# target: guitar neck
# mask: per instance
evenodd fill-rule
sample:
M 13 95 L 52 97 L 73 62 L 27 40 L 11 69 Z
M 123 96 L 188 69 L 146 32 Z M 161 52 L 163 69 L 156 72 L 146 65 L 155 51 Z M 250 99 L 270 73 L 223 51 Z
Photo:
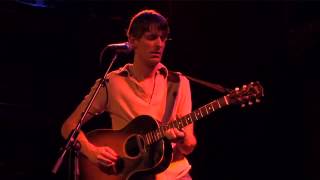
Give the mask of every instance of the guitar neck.
M 230 104 L 230 98 L 226 95 L 207 104 L 182 117 L 182 118 L 175 120 L 167 124 L 168 125 L 161 126 L 157 129 L 149 132 L 145 134 L 145 138 L 148 145 L 152 144 L 165 137 L 164 132 L 170 129 L 175 128 L 180 129 L 192 123 L 205 117 L 215 111 L 221 108 Z

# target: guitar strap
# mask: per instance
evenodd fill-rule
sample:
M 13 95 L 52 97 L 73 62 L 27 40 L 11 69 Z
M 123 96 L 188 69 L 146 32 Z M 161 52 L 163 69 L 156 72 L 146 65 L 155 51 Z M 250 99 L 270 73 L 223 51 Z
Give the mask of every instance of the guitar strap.
M 168 72 L 167 83 L 167 95 L 165 112 L 163 118 L 161 122 L 164 124 L 168 123 L 172 114 L 174 108 L 176 104 L 176 97 L 177 97 L 180 84 L 180 77 L 181 73 L 177 72 L 170 71 Z
M 190 76 L 184 75 L 186 77 L 190 80 L 197 83 L 207 87 L 214 90 L 219 92 L 222 93 L 227 93 L 231 92 L 231 89 L 223 87 L 222 85 L 216 83 L 212 83 L 207 81 L 201 80 Z
M 170 71 L 168 72 L 167 85 L 168 86 L 167 93 L 166 107 L 165 112 L 163 118 L 161 122 L 165 124 L 169 121 L 172 114 L 172 112 L 175 106 L 176 98 L 178 93 L 180 82 L 180 76 L 183 74 L 179 72 Z M 226 88 L 219 84 L 209 82 L 192 77 L 184 74 L 185 77 L 189 79 L 189 80 L 197 83 L 219 92 L 222 93 L 227 93 L 231 91 L 229 88 Z

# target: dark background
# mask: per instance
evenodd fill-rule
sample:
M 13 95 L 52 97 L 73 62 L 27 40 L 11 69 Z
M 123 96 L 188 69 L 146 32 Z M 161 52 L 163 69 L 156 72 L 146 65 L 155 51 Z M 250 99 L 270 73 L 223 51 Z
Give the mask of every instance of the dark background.
M 53 176 L 50 172 L 57 158 L 59 148 L 64 142 L 60 134 L 60 128 L 63 122 L 86 94 L 96 78 L 100 77 L 108 61 L 99 64 L 99 53 L 107 44 L 126 41 L 125 31 L 132 15 L 145 8 L 154 8 L 167 17 L 171 26 L 171 35 L 172 41 L 168 42 L 164 62 L 170 69 L 182 72 L 188 75 L 232 88 L 254 81 L 259 80 L 264 87 L 265 93 L 262 103 L 242 109 L 238 106 L 228 107 L 211 115 L 195 124 L 195 132 L 198 139 L 198 145 L 194 152 L 188 157 L 193 166 L 192 175 L 194 179 L 238 180 L 247 179 L 320 179 L 319 116 L 318 118 L 319 83 L 317 73 L 319 69 L 315 62 L 319 59 L 320 4 L 315 1 L 181 1 L 164 0 L 148 1 L 83 1 L 45 0 L 39 1 L 21 0 L 19 1 L 1 1 L 0 6 L 0 136 L 0 179 L 68 179 L 68 158 L 67 156 L 57 175 Z M 222 96 L 222 94 L 198 84 L 191 82 L 194 109 Z M 128 61 L 118 61 L 114 68 L 121 66 Z

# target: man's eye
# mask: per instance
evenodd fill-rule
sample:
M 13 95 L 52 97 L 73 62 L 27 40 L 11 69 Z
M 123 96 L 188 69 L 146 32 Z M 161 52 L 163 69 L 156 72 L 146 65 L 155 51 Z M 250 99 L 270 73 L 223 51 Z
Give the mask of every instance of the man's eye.
M 150 35 L 146 37 L 148 38 L 146 39 L 153 40 L 157 38 L 158 37 L 154 35 Z

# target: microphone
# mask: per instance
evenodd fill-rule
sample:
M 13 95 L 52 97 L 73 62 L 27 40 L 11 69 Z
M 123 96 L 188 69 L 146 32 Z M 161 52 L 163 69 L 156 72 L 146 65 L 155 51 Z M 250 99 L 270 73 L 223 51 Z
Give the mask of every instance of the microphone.
M 127 55 L 132 55 L 133 50 L 130 46 L 128 42 L 124 42 L 120 43 L 110 44 L 104 47 L 100 53 L 99 60 L 101 65 L 103 63 L 103 59 L 105 59 L 105 57 L 110 57 L 110 55 L 114 55 L 115 54 L 129 56 Z
M 122 43 L 110 44 L 106 46 L 106 49 L 108 49 L 116 53 L 123 53 L 127 54 L 131 52 L 132 50 L 132 49 L 129 44 L 128 42 L 124 42 Z

